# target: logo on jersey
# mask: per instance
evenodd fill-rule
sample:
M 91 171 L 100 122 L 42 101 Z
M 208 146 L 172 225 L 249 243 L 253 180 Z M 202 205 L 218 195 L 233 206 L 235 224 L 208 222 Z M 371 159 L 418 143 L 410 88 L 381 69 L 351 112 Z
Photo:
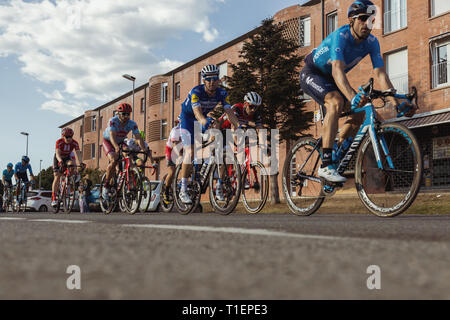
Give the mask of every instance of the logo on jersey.
M 329 49 L 326 45 L 324 48 L 323 46 L 320 50 L 316 51 L 315 55 L 314 55 L 313 59 L 314 63 L 320 56 L 329 51 Z
M 315 81 L 311 78 L 311 77 L 307 77 L 306 82 L 309 86 L 313 87 L 313 88 L 321 93 L 325 90 L 320 86 L 313 82 Z
M 199 98 L 196 94 L 192 94 L 191 101 L 193 103 L 198 103 L 200 99 Z

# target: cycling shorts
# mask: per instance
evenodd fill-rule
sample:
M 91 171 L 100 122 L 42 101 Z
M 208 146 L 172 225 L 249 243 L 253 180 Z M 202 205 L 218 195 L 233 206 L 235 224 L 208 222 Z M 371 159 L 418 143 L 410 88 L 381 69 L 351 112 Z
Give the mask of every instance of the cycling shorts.
M 55 153 L 53 161 L 53 171 L 56 172 L 62 172 L 62 169 L 64 168 L 59 167 L 58 161 Z M 71 153 L 71 155 L 67 157 L 63 157 L 62 160 L 65 166 L 66 165 L 68 161 L 72 161 L 75 162 L 75 157 L 73 153 Z
M 305 59 L 306 66 L 301 70 L 300 75 L 300 84 L 303 91 L 310 96 L 317 102 L 321 105 L 324 106 L 325 96 L 329 93 L 335 91 L 339 92 L 345 101 L 348 101 L 337 86 L 333 77 L 332 76 L 323 74 L 320 70 L 315 67 L 312 62 L 312 54 L 309 54 Z
M 22 180 L 23 183 L 27 183 L 29 182 L 27 173 L 25 172 L 18 172 L 16 173 L 19 179 Z
M 102 147 L 105 155 L 107 156 L 111 153 L 115 153 L 116 151 L 114 147 L 110 141 L 104 138 L 103 137 Z

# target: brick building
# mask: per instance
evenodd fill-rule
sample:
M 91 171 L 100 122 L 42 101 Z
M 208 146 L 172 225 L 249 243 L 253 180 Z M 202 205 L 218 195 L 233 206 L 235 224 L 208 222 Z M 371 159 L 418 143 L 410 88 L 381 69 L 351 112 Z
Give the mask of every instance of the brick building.
M 418 88 L 420 110 L 412 119 L 395 119 L 393 108 L 387 107 L 379 110 L 381 117 L 388 121 L 400 121 L 412 129 L 419 139 L 424 152 L 426 184 L 432 187 L 450 187 L 450 66 L 447 58 L 450 54 L 450 0 L 371 0 L 379 8 L 372 34 L 378 38 L 388 73 L 394 85 L 399 92 L 406 92 L 412 85 Z M 176 117 L 180 112 L 182 103 L 191 89 L 200 83 L 200 71 L 205 64 L 215 64 L 219 66 L 222 76 L 231 74 L 230 64 L 239 62 L 239 53 L 245 40 L 258 29 L 255 29 L 163 75 L 152 76 L 148 82 L 135 90 L 135 104 L 134 119 L 146 133 L 146 138 L 152 150 L 155 159 L 163 160 L 165 142 Z M 312 0 L 302 5 L 295 5 L 284 9 L 274 14 L 274 20 L 286 26 L 285 35 L 297 40 L 300 46 L 299 54 L 305 55 L 320 44 L 323 38 L 339 27 L 347 23 L 347 9 L 353 0 Z M 114 108 L 120 103 L 126 101 L 131 103 L 133 93 L 129 92 L 61 126 L 72 127 L 83 148 L 83 157 L 89 166 L 105 169 L 107 161 L 101 152 L 101 136 L 107 120 L 112 117 Z M 350 82 L 354 88 L 368 81 L 372 74 L 370 58 L 366 56 L 348 75 Z M 280 150 L 280 173 L 283 165 L 287 147 L 283 143 Z M 311 129 L 311 134 L 320 135 L 322 125 L 317 121 Z M 161 161 L 160 170 L 156 179 L 162 177 L 166 170 L 165 161 Z M 312 110 L 318 111 L 318 105 L 311 100 L 307 105 Z

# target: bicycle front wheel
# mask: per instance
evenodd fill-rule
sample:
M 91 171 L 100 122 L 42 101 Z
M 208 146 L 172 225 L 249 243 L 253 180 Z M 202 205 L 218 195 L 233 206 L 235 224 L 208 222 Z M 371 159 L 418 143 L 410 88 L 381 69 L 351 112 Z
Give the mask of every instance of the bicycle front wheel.
M 63 193 L 62 203 L 63 205 L 63 209 L 64 213 L 70 214 L 71 210 L 72 211 L 75 200 L 75 193 L 76 189 L 74 179 L 71 177 L 64 177 L 64 179 L 66 179 L 65 189 Z
M 171 185 L 167 186 L 166 186 L 164 182 L 161 189 L 160 200 L 160 206 L 161 210 L 165 213 L 171 212 L 173 208 L 174 204 L 174 200 L 173 189 Z M 163 196 L 166 190 L 167 187 L 168 189 L 169 199 L 165 200 Z M 166 181 L 166 178 L 167 174 L 163 177 L 162 181 Z
M 246 168 L 242 177 L 242 196 L 243 204 L 246 209 L 248 213 L 256 213 L 260 212 L 263 208 L 266 202 L 268 197 L 269 185 L 269 177 L 266 169 L 261 162 L 257 162 L 250 165 L 250 170 Z
M 187 188 L 187 192 L 192 202 L 191 204 L 186 204 L 182 202 L 179 196 L 181 189 L 181 172 L 182 164 L 179 164 L 176 169 L 172 185 L 172 189 L 174 190 L 174 201 L 176 210 L 181 214 L 186 215 L 192 212 L 198 205 L 200 201 L 201 195 L 201 188 L 199 182 L 193 178 L 194 174 L 191 174 L 191 178 L 189 178 Z
M 286 201 L 291 211 L 295 214 L 301 216 L 309 216 L 316 212 L 320 207 L 324 200 L 324 196 L 322 183 L 318 175 L 318 170 L 321 164 L 321 160 L 320 149 L 317 145 L 317 140 L 311 137 L 303 137 L 296 142 L 289 152 L 287 156 L 284 164 L 282 181 L 283 191 Z
M 355 165 L 355 182 L 357 191 L 360 199 L 368 210 L 378 216 L 383 217 L 392 217 L 400 214 L 409 208 L 415 199 L 419 191 L 423 168 L 421 151 L 418 143 L 413 133 L 403 125 L 394 123 L 381 125 L 376 134 L 377 143 L 379 147 L 380 159 L 383 169 L 379 169 L 373 146 L 372 141 L 369 135 L 364 139 L 359 150 Z
M 137 168 L 133 168 L 129 170 L 129 177 L 127 182 L 123 183 L 122 188 L 122 195 L 123 203 L 125 207 L 127 212 L 131 214 L 135 214 L 139 208 L 141 203 L 142 195 L 143 183 L 141 174 Z
M 235 156 L 233 156 L 232 163 L 226 164 L 214 164 L 210 174 L 209 187 L 210 202 L 214 209 L 214 211 L 223 215 L 228 215 L 235 209 L 239 200 L 241 192 L 241 170 L 239 165 Z M 217 194 L 217 190 L 219 178 L 219 170 L 221 171 L 222 181 L 222 189 L 224 198 L 220 200 Z M 226 163 L 226 159 L 224 159 L 224 163 Z
M 139 211 L 142 213 L 148 212 L 147 211 L 151 201 L 151 197 L 152 193 L 150 180 L 146 177 L 144 176 L 142 179 L 142 196 L 141 203 L 139 207 Z
M 106 177 L 106 173 L 105 173 L 102 178 L 99 193 L 100 206 L 102 210 L 102 212 L 106 214 L 110 214 L 116 207 L 118 198 L 118 196 L 115 185 L 110 188 L 107 198 L 103 195 L 107 193 L 104 190 L 105 186 L 104 188 Z M 116 181 L 115 176 L 113 180 L 111 181 Z

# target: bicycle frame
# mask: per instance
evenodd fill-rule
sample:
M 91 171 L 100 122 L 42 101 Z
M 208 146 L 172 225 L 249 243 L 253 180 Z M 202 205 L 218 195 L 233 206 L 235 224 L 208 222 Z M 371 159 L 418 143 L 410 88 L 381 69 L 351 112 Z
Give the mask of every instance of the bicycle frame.
M 369 103 L 364 106 L 343 114 L 338 118 L 340 118 L 362 112 L 365 112 L 365 118 L 353 140 L 353 141 L 345 155 L 339 162 L 338 169 L 339 174 L 343 174 L 347 168 L 349 163 L 353 158 L 361 143 L 367 134 L 369 134 L 371 139 L 377 164 L 379 169 L 384 170 L 383 164 L 381 160 L 380 148 L 379 143 L 387 161 L 390 170 L 395 170 L 393 162 L 388 150 L 386 142 L 383 136 L 378 137 L 380 141 L 377 141 L 376 127 L 379 123 L 376 116 L 375 108 L 373 103 Z M 321 154 L 320 149 L 322 142 L 322 137 L 318 139 L 318 140 L 312 152 L 308 156 L 303 165 L 299 171 L 300 173 L 316 149 Z M 321 179 L 316 177 L 306 176 L 299 173 L 299 177 L 321 183 Z M 393 94 L 395 98 L 407 100 L 410 104 L 412 102 L 406 95 L 400 94 Z

